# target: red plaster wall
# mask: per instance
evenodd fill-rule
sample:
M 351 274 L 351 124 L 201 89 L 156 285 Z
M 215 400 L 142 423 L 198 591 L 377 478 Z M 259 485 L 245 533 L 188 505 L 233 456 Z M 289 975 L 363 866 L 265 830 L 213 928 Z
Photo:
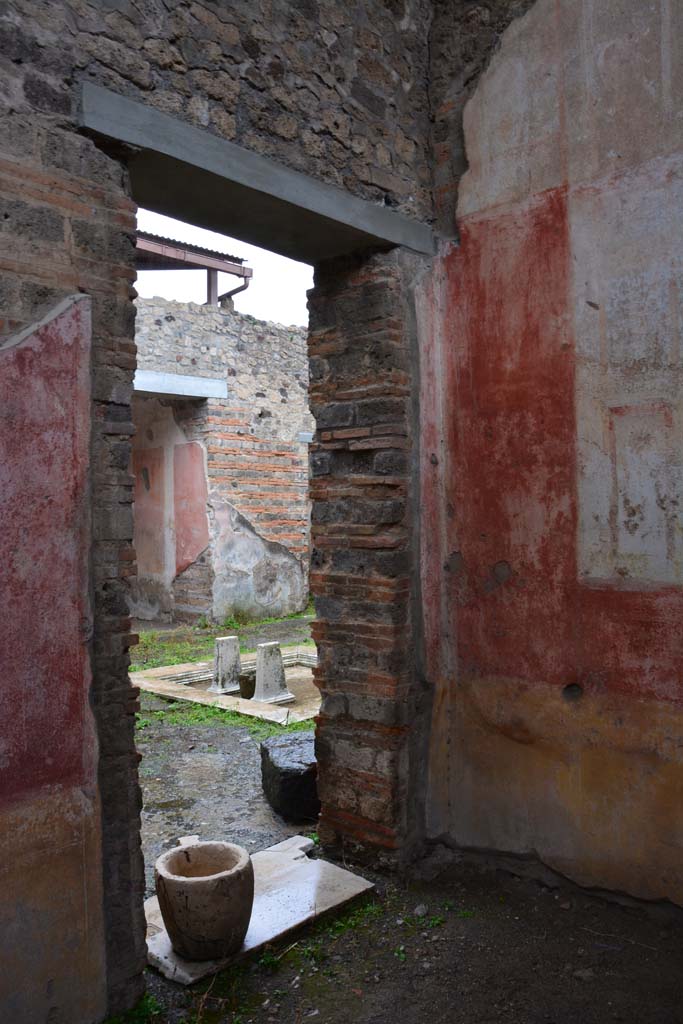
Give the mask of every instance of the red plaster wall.
M 458 512 L 447 522 L 447 555 L 458 554 L 449 572 L 461 670 L 477 675 L 502 675 L 559 685 L 580 683 L 585 689 L 662 697 L 680 703 L 683 699 L 683 650 L 676 625 L 683 622 L 683 591 L 675 587 L 634 590 L 627 585 L 603 587 L 581 583 L 577 570 L 576 433 L 574 393 L 574 348 L 569 307 L 569 243 L 564 190 L 551 190 L 508 213 L 470 219 L 463 225 L 461 245 L 446 261 L 448 318 L 446 328 L 446 388 L 456 399 L 449 408 L 446 439 L 451 468 L 447 485 L 447 501 Z
M 456 398 L 449 410 L 446 439 L 454 470 L 448 479 L 447 500 L 457 511 L 447 530 L 447 551 L 459 553 L 458 563 L 449 569 L 458 613 L 458 651 L 463 670 L 480 674 L 499 673 L 557 683 L 575 681 L 572 666 L 572 585 L 576 577 L 574 543 L 576 515 L 573 485 L 575 453 L 573 362 L 567 318 L 568 245 L 565 198 L 562 192 L 550 192 L 509 214 L 469 222 L 463 227 L 462 246 L 447 262 L 447 306 L 456 313 L 447 323 L 446 387 Z
M 91 705 L 89 562 L 91 539 L 89 476 L 90 456 L 90 298 L 82 295 L 60 302 L 49 317 L 0 345 L 0 574 L 4 602 L 0 610 L 0 874 L 0 1003 L 3 1021 L 96 1021 L 105 1017 L 106 997 L 101 809 L 97 770 L 97 743 Z
M 683 437 L 677 279 L 682 201 L 681 154 L 672 156 L 671 108 L 663 104 L 656 123 L 662 136 L 645 144 L 627 97 L 609 92 L 618 70 L 602 65 L 598 79 L 590 72 L 609 39 L 633 58 L 633 84 L 658 73 L 635 39 L 674 46 L 655 10 L 627 0 L 621 15 L 593 25 L 581 6 L 541 0 L 507 32 L 464 117 L 470 168 L 460 187 L 458 245 L 446 248 L 422 294 L 422 567 L 427 671 L 435 689 L 427 824 L 432 835 L 451 833 L 461 844 L 537 855 L 580 881 L 683 902 L 683 757 L 683 594 L 680 557 Z M 616 150 L 603 123 L 593 118 L 604 90 L 625 144 Z
M 196 560 L 209 543 L 208 521 L 206 512 L 208 495 L 203 451 L 201 445 L 195 442 L 184 444 L 175 444 L 174 449 L 174 507 L 176 550 L 176 574 L 181 573 Z
M 88 540 L 89 376 L 90 309 L 82 300 L 66 308 L 15 345 L 0 350 L 0 560 L 7 603 L 0 617 L 0 656 L 3 699 L 2 754 L 3 779 L 0 800 L 6 801 L 48 785 L 75 785 L 93 782 L 94 742 L 87 705 L 90 671 L 86 646 L 90 621 L 87 568 Z
M 134 491 L 135 529 L 134 540 L 140 575 L 162 575 L 165 568 L 165 489 L 164 450 L 161 446 L 156 448 L 137 449 L 133 451 L 132 460 L 135 483 Z

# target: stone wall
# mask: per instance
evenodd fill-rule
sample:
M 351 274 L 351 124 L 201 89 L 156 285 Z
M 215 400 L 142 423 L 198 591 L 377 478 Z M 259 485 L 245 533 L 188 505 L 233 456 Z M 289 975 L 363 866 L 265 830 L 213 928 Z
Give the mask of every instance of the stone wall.
M 425 96 L 431 6 L 427 0 L 355 0 L 342 6 L 335 0 L 235 0 L 228 7 L 214 0 L 195 0 L 174 4 L 151 0 L 141 9 L 127 0 L 113 5 L 77 0 L 20 0 L 5 6 L 0 37 L 0 49 L 8 60 L 28 67 L 12 91 L 12 122 L 34 110 L 58 116 L 67 127 L 73 107 L 73 83 L 87 78 L 232 141 L 368 199 L 393 206 L 419 217 L 430 213 L 430 172 L 426 149 L 429 125 Z
M 138 550 L 138 578 L 133 593 L 135 614 L 153 618 L 160 614 L 208 615 L 219 621 L 235 613 L 259 617 L 297 612 L 306 606 L 309 546 L 308 443 L 299 436 L 313 433 L 314 421 L 308 409 L 308 367 L 305 330 L 283 327 L 219 308 L 154 299 L 137 301 L 136 339 L 139 369 L 226 380 L 229 398 L 196 402 L 135 398 L 139 428 L 133 451 L 140 464 L 136 476 L 136 534 L 141 534 Z M 151 529 L 155 542 L 170 549 L 161 556 L 162 567 L 144 555 L 146 519 L 138 513 L 149 503 L 150 492 L 139 474 L 149 471 L 160 443 L 166 452 L 164 476 L 166 495 L 157 525 Z M 209 479 L 204 514 L 208 527 L 206 542 L 193 545 L 193 559 L 175 559 L 181 521 L 188 520 L 190 493 L 207 487 L 204 475 Z M 178 504 L 178 457 L 189 441 L 198 444 L 203 452 L 202 479 L 188 488 L 188 498 Z M 178 508 L 173 514 L 174 492 Z

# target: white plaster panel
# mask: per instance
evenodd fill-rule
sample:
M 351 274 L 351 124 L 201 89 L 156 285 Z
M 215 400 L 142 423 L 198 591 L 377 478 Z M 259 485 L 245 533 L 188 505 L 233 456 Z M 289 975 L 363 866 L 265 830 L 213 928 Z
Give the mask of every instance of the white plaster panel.
M 566 109 L 568 180 L 573 185 L 607 175 L 620 174 L 655 156 L 670 155 L 680 149 L 683 142 L 683 107 L 674 99 L 676 87 L 680 98 L 680 58 L 677 54 L 683 26 L 680 0 L 562 0 L 559 4 L 563 50 L 563 78 Z
M 500 205 L 519 202 L 549 188 L 578 185 L 608 176 L 620 175 L 653 158 L 671 156 L 683 149 L 683 62 L 679 40 L 683 37 L 683 4 L 678 0 L 539 0 L 525 16 L 514 21 L 502 37 L 501 46 L 465 108 L 464 125 L 469 168 L 460 183 L 458 210 L 459 218 Z
M 555 5 L 551 0 L 540 0 L 523 18 L 513 22 L 504 35 L 500 51 L 480 80 L 476 92 L 465 107 L 464 123 L 469 169 L 460 181 L 458 215 L 462 217 L 501 204 L 519 201 L 539 192 L 562 184 L 564 179 L 564 163 L 561 139 L 561 54 Z
M 683 455 L 683 370 L 681 341 L 683 269 L 683 158 L 658 158 L 619 179 L 570 192 L 569 215 L 574 274 L 573 304 L 577 357 L 576 387 L 579 521 L 579 574 L 585 578 L 652 583 L 683 583 Z
M 665 407 L 641 407 L 612 411 L 612 430 L 614 437 L 615 488 L 617 501 L 614 530 L 616 543 L 615 560 L 618 573 L 628 572 L 628 577 L 649 578 L 674 583 L 681 578 L 681 541 L 683 533 L 675 528 L 680 521 L 679 507 L 683 492 L 680 483 L 680 458 L 676 457 L 672 409 Z

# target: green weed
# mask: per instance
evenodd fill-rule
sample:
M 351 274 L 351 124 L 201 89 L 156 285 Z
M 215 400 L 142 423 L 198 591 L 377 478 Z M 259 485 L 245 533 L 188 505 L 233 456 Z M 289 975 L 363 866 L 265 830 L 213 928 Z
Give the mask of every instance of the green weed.
M 157 1019 L 163 1011 L 161 1004 L 157 1001 L 155 997 L 149 994 L 145 994 L 134 1008 L 123 1014 L 108 1019 L 104 1024 L 149 1024 Z
M 321 940 L 312 940 L 301 947 L 301 955 L 312 964 L 317 965 L 323 962 L 326 956 Z
M 138 716 L 138 729 L 147 729 L 156 722 L 187 727 L 193 727 L 206 725 L 245 728 L 255 740 L 261 740 L 274 735 L 312 730 L 315 724 L 313 720 L 292 723 L 285 726 L 213 706 L 179 702 L 169 704 L 168 708 L 146 711 L 144 717 Z
M 360 906 L 335 920 L 328 926 L 327 930 L 330 935 L 337 937 L 350 929 L 354 929 L 366 925 L 376 918 L 383 916 L 384 912 L 383 908 L 380 903 L 373 902 L 369 902 Z
M 261 968 L 272 971 L 276 970 L 280 964 L 280 957 L 271 950 L 266 948 L 259 959 L 258 964 Z

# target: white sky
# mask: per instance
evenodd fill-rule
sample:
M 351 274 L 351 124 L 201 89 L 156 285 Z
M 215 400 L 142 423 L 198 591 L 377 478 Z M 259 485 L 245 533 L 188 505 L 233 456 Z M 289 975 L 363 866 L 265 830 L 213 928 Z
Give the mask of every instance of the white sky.
M 306 291 L 313 286 L 313 268 L 252 245 L 139 208 L 137 221 L 139 229 L 193 244 L 221 251 L 244 259 L 253 270 L 253 276 L 248 289 L 234 297 L 235 309 L 261 319 L 287 325 L 307 326 Z M 206 271 L 201 269 L 189 270 L 143 271 L 138 273 L 136 287 L 140 296 L 147 298 L 158 296 L 182 302 L 204 303 L 206 299 Z M 226 274 L 218 273 L 218 294 L 241 285 L 242 279 Z

